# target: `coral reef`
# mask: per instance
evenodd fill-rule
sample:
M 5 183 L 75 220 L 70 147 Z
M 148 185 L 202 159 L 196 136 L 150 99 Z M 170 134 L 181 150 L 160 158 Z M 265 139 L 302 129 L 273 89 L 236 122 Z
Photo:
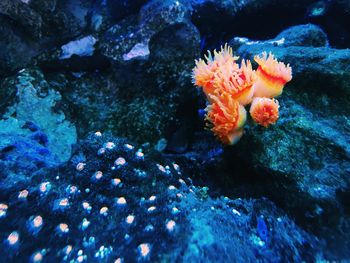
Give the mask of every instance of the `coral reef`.
M 350 259 L 350 150 L 349 145 L 350 45 L 350 5 L 348 0 L 284 0 L 122 0 L 0 0 L 0 262 L 9 262 L 234 262 L 338 262 Z
M 59 170 L 55 169 L 48 171 L 24 184 L 14 185 L 8 191 L 1 191 L 0 214 L 0 248 L 8 252 L 1 255 L 2 260 L 9 261 L 23 260 L 42 261 L 113 261 L 132 262 L 173 261 L 177 259 L 200 261 L 204 260 L 245 262 L 259 260 L 314 260 L 316 253 L 321 252 L 322 244 L 316 238 L 297 227 L 290 219 L 266 199 L 252 200 L 221 198 L 213 199 L 202 194 L 203 190 L 192 185 L 191 180 L 184 175 L 180 166 L 172 161 L 159 158 L 154 152 L 142 149 L 121 138 L 115 138 L 97 131 L 81 142 L 70 162 Z
M 244 107 L 253 101 L 250 112 L 254 121 L 259 124 L 265 127 L 275 123 L 278 118 L 278 101 L 274 100 L 267 100 L 281 94 L 286 83 L 292 79 L 292 70 L 290 66 L 278 61 L 274 57 L 271 53 L 263 52 L 261 57 L 256 55 L 254 58 L 258 65 L 256 72 L 252 69 L 251 61 L 243 59 L 240 66 L 236 63 L 239 57 L 234 57 L 231 48 L 226 45 L 218 52 L 215 49 L 213 57 L 209 51 L 206 60 L 196 60 L 196 65 L 193 71 L 193 83 L 197 86 L 202 88 L 209 102 L 209 106 L 206 107 L 207 114 L 206 119 L 210 122 L 209 126 L 213 126 L 211 129 L 216 136 L 225 144 L 233 144 L 237 142 L 243 134 L 243 127 L 246 120 L 246 111 Z

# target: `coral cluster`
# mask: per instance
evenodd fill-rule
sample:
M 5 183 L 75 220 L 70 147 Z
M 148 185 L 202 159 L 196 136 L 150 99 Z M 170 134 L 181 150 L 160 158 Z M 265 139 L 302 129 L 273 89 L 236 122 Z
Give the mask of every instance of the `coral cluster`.
M 270 262 L 287 261 L 291 258 L 296 262 L 314 262 L 306 252 L 312 251 L 314 255 L 323 248 L 317 238 L 305 232 L 297 226 L 272 203 L 266 199 L 249 199 L 211 198 L 207 188 L 196 187 L 188 175 L 186 162 L 178 163 L 171 158 L 164 159 L 149 148 L 142 148 L 123 138 L 113 137 L 108 133 L 97 131 L 78 143 L 72 159 L 58 169 L 47 169 L 27 180 L 14 184 L 9 188 L 0 188 L 0 262 L 70 262 L 74 263 L 97 262 L 113 262 L 118 263 L 139 262 L 251 262 L 258 258 Z M 218 254 L 217 251 L 226 251 Z
M 209 104 L 206 109 L 207 114 L 206 118 L 213 133 L 225 144 L 233 144 L 239 140 L 243 134 L 243 129 L 246 119 L 246 111 L 244 106 L 251 104 L 250 111 L 251 118 L 258 124 L 267 127 L 277 121 L 279 114 L 279 102 L 273 98 L 282 93 L 284 85 L 292 79 L 292 70 L 290 66 L 278 61 L 272 53 L 263 52 L 261 56 L 255 56 L 254 59 L 258 64 L 257 71 L 253 70 L 251 62 L 243 59 L 239 65 L 237 62 L 239 57 L 233 56 L 232 49 L 226 45 L 219 52 L 214 49 L 213 56 L 209 50 L 205 60 L 200 59 L 196 61 L 196 65 L 193 71 L 193 81 L 195 85 L 202 88 L 208 100 Z

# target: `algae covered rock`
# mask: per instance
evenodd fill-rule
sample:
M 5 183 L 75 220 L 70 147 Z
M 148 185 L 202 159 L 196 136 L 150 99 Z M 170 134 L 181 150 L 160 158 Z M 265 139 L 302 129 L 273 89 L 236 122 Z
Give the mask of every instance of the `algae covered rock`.
M 285 35 L 286 44 L 267 41 L 243 41 L 236 53 L 248 59 L 264 51 L 271 52 L 281 61 L 290 64 L 293 70 L 293 80 L 285 86 L 283 94 L 278 98 L 280 105 L 280 117 L 277 124 L 267 129 L 253 125 L 246 129 L 244 138 L 224 157 L 232 160 L 237 159 L 254 167 L 254 171 L 257 175 L 266 176 L 266 180 L 259 181 L 260 186 L 251 191 L 262 193 L 279 202 L 296 216 L 297 220 L 315 233 L 326 238 L 330 249 L 347 254 L 349 231 L 343 221 L 348 222 L 345 208 L 347 204 L 346 197 L 349 192 L 350 153 L 349 140 L 350 123 L 348 116 L 349 109 L 350 74 L 347 69 L 350 62 L 350 51 L 331 48 L 327 46 L 320 47 L 319 43 L 326 45 L 323 32 L 319 31 L 320 42 L 315 37 L 314 30 L 309 30 L 310 25 L 291 28 L 286 32 L 282 32 L 279 36 Z M 287 38 L 286 33 L 290 36 L 298 36 L 296 41 Z M 311 41 L 300 43 L 300 39 L 316 39 Z
M 142 73 L 136 73 L 133 78 L 124 78 L 126 72 L 120 71 L 119 75 L 113 76 L 109 74 L 84 74 L 80 77 L 67 78 L 63 75 L 50 77 L 49 83 L 59 90 L 63 97 L 63 101 L 62 105 L 70 119 L 74 119 L 76 124 L 77 129 L 79 136 L 85 136 L 87 130 L 98 130 L 107 129 L 121 136 L 127 136 L 139 142 L 154 142 L 158 140 L 170 124 L 175 114 L 175 103 L 170 103 L 168 98 L 157 98 L 151 91 L 146 89 L 150 84 L 147 76 Z M 124 87 L 129 87 L 129 94 L 124 93 Z
M 32 123 L 40 129 L 47 137 L 47 147 L 54 155 L 58 163 L 66 162 L 70 158 L 72 145 L 76 143 L 76 131 L 74 125 L 65 119 L 64 113 L 57 108 L 57 104 L 61 99 L 61 95 L 56 91 L 50 88 L 40 71 L 22 70 L 17 76 L 5 81 L 6 85 L 14 85 L 17 91 L 14 104 L 14 105 L 8 107 L 6 112 L 2 117 L 5 121 L 8 119 L 15 118 L 19 128 L 28 122 Z
M 195 59 L 199 54 L 199 47 L 200 39 L 198 31 L 189 20 L 189 13 L 188 6 L 181 2 L 173 1 L 151 1 L 140 10 L 139 20 L 132 16 L 126 18 L 111 28 L 102 36 L 94 41 L 93 50 L 88 49 L 95 55 L 82 57 L 72 56 L 63 56 L 61 51 L 52 56 L 57 58 L 61 55 L 60 65 L 65 69 L 74 70 L 73 74 L 61 74 L 63 81 L 55 74 L 48 74 L 52 84 L 62 93 L 64 106 L 70 114 L 70 118 L 76 120 L 79 133 L 85 136 L 87 130 L 97 130 L 106 127 L 119 136 L 126 136 L 140 142 L 149 142 L 154 144 L 163 137 L 168 137 L 187 122 L 196 113 L 194 107 L 196 95 L 191 83 L 191 72 Z M 95 65 L 98 53 L 109 62 L 102 70 L 89 74 L 85 66 Z M 43 59 L 39 66 L 49 68 Z M 69 68 L 71 61 L 76 67 Z

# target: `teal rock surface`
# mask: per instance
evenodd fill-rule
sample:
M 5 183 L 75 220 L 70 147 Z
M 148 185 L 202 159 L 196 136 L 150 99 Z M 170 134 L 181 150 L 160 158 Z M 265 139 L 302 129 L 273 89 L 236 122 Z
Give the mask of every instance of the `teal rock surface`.
M 21 70 L 16 77 L 6 81 L 6 85 L 13 85 L 16 90 L 15 103 L 7 108 L 7 111 L 2 115 L 2 123 L 8 123 L 9 129 L 20 129 L 27 122 L 33 123 L 43 132 L 47 135 L 47 147 L 56 156 L 58 164 L 65 162 L 71 157 L 71 146 L 77 142 L 77 136 L 75 126 L 65 118 L 64 113 L 57 108 L 57 104 L 61 99 L 61 95 L 56 91 L 50 88 L 40 71 Z

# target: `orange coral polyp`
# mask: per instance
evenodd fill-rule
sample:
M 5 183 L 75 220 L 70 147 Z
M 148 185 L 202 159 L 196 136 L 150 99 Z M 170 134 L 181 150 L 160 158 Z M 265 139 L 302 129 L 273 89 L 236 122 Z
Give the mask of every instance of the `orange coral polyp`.
M 215 89 L 214 84 L 215 75 L 218 70 L 227 66 L 235 66 L 235 62 L 239 58 L 232 55 L 232 48 L 226 45 L 223 48 L 222 46 L 220 51 L 214 50 L 213 55 L 208 50 L 208 55 L 205 56 L 205 60 L 200 59 L 195 61 L 196 65 L 193 71 L 193 82 L 197 87 L 202 87 L 204 92 L 210 101 L 210 96 L 208 95 L 213 94 Z
M 254 91 L 253 85 L 255 80 L 255 73 L 252 69 L 250 61 L 245 62 L 243 59 L 240 68 L 237 64 L 233 65 L 225 65 L 225 67 L 219 69 L 217 73 L 215 74 L 214 87 L 218 89 L 222 89 L 232 95 L 233 98 L 243 105 L 246 105 L 250 103 L 252 99 Z
M 267 127 L 272 124 L 275 124 L 279 117 L 279 104 L 277 100 L 268 98 L 254 98 L 250 108 L 250 114 L 252 118 L 256 123 L 265 127 Z
M 284 85 L 292 79 L 292 71 L 290 66 L 276 60 L 272 54 L 267 55 L 267 53 L 263 52 L 261 57 L 259 56 L 255 56 L 254 59 L 259 65 L 256 73 L 257 77 L 257 81 L 254 85 L 254 97 L 265 97 L 272 98 L 282 94 Z
M 207 113 L 206 118 L 209 122 L 210 121 L 213 127 L 211 129 L 216 136 L 224 143 L 228 144 L 232 144 L 236 142 L 242 136 L 243 132 L 242 128 L 246 120 L 246 112 L 245 108 L 236 101 L 232 97 L 229 93 L 225 92 L 216 92 L 215 94 L 210 95 L 213 103 L 206 108 Z

